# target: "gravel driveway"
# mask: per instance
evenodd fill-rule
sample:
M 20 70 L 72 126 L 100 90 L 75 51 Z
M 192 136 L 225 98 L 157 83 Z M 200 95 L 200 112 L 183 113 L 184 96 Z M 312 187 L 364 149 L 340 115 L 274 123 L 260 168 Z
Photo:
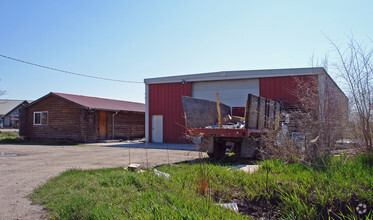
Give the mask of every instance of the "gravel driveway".
M 193 148 L 189 145 L 169 145 L 151 144 L 145 147 L 144 143 L 136 143 L 120 144 L 90 144 L 79 146 L 50 146 L 28 145 L 0 145 L 0 219 L 42 219 L 46 212 L 38 205 L 32 205 L 30 200 L 25 197 L 32 192 L 35 187 L 44 183 L 49 179 L 68 169 L 90 169 L 114 167 L 125 167 L 130 163 L 139 163 L 151 167 L 158 165 L 196 159 L 199 153 L 194 151 L 189 150 Z

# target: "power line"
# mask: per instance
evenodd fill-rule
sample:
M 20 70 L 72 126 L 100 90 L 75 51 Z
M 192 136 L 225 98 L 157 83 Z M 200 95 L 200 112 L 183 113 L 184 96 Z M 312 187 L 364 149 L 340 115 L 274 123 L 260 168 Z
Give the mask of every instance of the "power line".
M 0 54 L 0 57 L 19 62 L 30 65 L 54 71 L 65 73 L 73 75 L 85 77 L 102 80 L 118 82 L 127 83 L 142 83 L 144 82 L 133 81 L 123 80 L 108 78 L 101 77 L 84 74 L 80 73 L 72 72 L 55 68 L 33 63 L 15 58 L 7 56 Z

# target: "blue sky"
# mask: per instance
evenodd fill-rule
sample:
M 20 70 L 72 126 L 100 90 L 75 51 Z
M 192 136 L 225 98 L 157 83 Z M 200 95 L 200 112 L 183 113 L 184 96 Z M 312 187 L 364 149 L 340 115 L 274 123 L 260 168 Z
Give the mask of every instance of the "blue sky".
M 317 58 L 329 53 L 329 62 L 335 61 L 333 50 L 325 35 L 341 46 L 345 44 L 347 35 L 353 34 L 358 41 L 365 42 L 373 38 L 373 1 L 247 1 L 169 0 L 138 1 L 132 0 L 108 1 L 82 0 L 78 1 L 22 0 L 0 0 L 0 54 L 39 64 L 69 71 L 101 77 L 143 82 L 144 78 L 219 71 L 306 67 L 311 65 L 310 59 L 313 54 Z M 52 91 L 143 102 L 145 95 L 145 88 L 143 84 L 122 83 L 105 81 L 70 75 L 39 68 L 5 59 L 0 57 L 0 89 L 7 92 L 1 99 L 36 99 Z

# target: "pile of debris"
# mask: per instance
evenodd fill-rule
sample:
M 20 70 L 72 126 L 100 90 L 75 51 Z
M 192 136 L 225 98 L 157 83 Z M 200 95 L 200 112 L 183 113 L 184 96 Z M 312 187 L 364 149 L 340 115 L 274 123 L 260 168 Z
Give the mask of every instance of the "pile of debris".
M 127 168 L 127 169 L 132 171 L 135 172 L 139 173 L 143 173 L 146 171 L 140 168 L 142 168 L 141 164 L 129 164 Z M 170 174 L 160 171 L 156 169 L 154 169 L 154 174 L 156 174 L 158 176 L 162 176 L 167 179 L 170 179 Z
M 218 128 L 221 129 L 250 129 L 261 130 L 265 129 L 272 130 L 276 129 L 280 123 L 281 113 L 285 113 L 281 105 L 278 101 L 275 101 L 251 94 L 249 94 L 245 104 L 244 102 L 242 107 L 232 107 L 222 103 L 219 100 L 219 92 L 216 95 L 216 103 L 215 101 L 183 96 L 182 101 L 186 126 L 187 129 L 199 129 L 197 128 L 212 129 Z
M 245 119 L 244 117 L 236 116 L 231 116 L 229 114 L 222 118 L 222 123 L 221 128 L 226 129 L 244 129 L 245 127 Z M 206 130 L 207 129 L 219 128 L 219 125 L 208 125 L 210 126 L 205 126 Z

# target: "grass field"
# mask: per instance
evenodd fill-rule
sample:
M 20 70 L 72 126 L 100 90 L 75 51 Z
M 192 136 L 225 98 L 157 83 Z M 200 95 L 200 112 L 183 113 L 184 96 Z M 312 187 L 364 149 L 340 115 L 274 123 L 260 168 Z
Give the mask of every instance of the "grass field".
M 226 169 L 234 165 L 229 157 L 226 161 L 203 160 L 159 167 L 156 169 L 171 174 L 170 179 L 155 175 L 153 169 L 145 169 L 145 173 L 137 173 L 119 168 L 82 171 L 78 170 L 69 170 L 36 189 L 30 197 L 37 203 L 41 204 L 50 211 L 50 216 L 59 219 L 125 219 L 129 218 L 138 219 L 239 219 L 264 217 L 273 218 L 298 219 L 323 219 L 327 218 L 354 219 L 364 218 L 371 219 L 373 210 L 373 155 L 362 155 L 352 158 L 344 156 L 325 159 L 328 167 L 315 164 L 311 166 L 297 163 L 287 164 L 276 160 L 260 161 L 261 169 L 253 174 L 249 174 L 239 171 L 230 171 Z M 239 208 L 239 213 L 220 207 L 215 203 L 236 202 Z

